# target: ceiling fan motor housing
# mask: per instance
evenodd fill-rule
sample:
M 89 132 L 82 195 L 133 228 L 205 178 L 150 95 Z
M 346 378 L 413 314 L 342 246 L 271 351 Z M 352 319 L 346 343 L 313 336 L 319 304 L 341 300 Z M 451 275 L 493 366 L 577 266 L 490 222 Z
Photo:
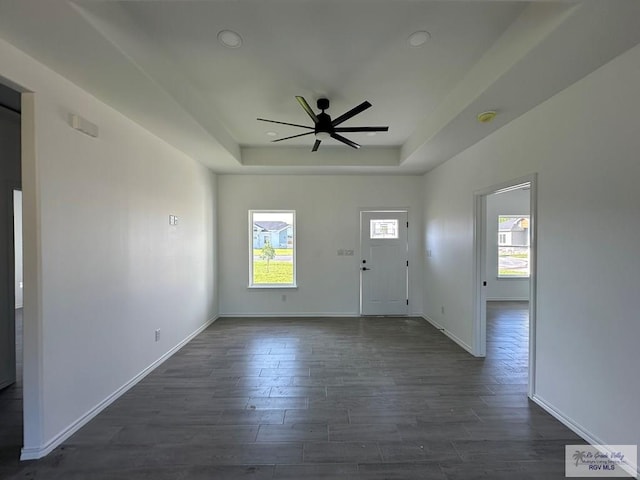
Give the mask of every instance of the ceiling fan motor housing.
M 323 132 L 328 133 L 334 132 L 333 126 L 331 122 L 331 117 L 323 111 L 317 115 L 318 121 L 315 126 L 315 133 Z

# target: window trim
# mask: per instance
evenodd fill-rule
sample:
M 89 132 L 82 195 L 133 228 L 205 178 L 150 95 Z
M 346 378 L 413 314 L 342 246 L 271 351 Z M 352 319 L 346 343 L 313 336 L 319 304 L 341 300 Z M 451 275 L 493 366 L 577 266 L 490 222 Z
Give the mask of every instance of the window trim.
M 249 246 L 248 251 L 249 255 L 248 270 L 248 289 L 297 289 L 297 261 L 296 257 L 297 253 L 296 213 L 294 209 L 289 210 L 269 209 L 249 209 L 248 214 L 248 220 Z M 293 278 L 293 282 L 284 284 L 276 283 L 264 283 L 255 284 L 253 281 L 253 269 L 254 265 L 253 252 L 253 236 L 254 214 L 258 213 L 292 214 L 292 244 Z

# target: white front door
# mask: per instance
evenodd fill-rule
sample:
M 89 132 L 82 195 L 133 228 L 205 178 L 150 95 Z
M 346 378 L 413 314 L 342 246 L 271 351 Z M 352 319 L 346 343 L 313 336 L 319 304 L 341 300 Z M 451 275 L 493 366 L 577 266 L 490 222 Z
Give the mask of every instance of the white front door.
M 406 315 L 408 311 L 408 236 L 407 211 L 361 211 L 361 257 L 360 261 L 361 309 L 361 315 Z

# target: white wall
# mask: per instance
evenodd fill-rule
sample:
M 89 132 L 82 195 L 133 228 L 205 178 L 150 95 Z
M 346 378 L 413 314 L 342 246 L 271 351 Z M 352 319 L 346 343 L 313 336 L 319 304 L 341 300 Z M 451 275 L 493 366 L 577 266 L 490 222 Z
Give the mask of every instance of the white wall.
M 426 175 L 424 185 L 426 249 L 432 249 L 433 256 L 425 259 L 425 313 L 436 318 L 448 330 L 469 344 L 472 340 L 473 256 L 473 192 L 538 171 L 538 274 L 535 399 L 559 412 L 592 439 L 609 444 L 640 444 L 640 383 L 638 379 L 640 324 L 640 256 L 638 252 L 640 233 L 640 174 L 638 122 L 640 107 L 640 46 L 636 47 Z M 440 316 L 440 305 L 447 305 L 447 316 Z
M 421 194 L 422 178 L 415 176 L 270 176 L 220 175 L 219 180 L 219 220 L 220 274 L 222 281 L 220 287 L 220 315 L 260 314 L 319 315 L 359 315 L 359 208 L 409 207 L 410 282 L 409 305 L 411 314 L 420 314 L 422 309 L 421 292 Z M 297 251 L 297 290 L 248 289 L 248 209 L 296 209 Z M 355 256 L 337 256 L 338 249 L 355 249 Z M 282 294 L 287 294 L 287 301 L 282 301 Z
M 498 194 L 493 194 L 486 197 L 486 255 L 486 274 L 487 285 L 486 292 L 487 300 L 529 300 L 529 280 L 525 278 L 497 278 L 498 252 L 498 215 L 529 215 L 530 207 L 530 190 L 516 190 Z
M 25 458 L 41 456 L 90 416 L 95 408 L 216 315 L 216 177 L 207 169 L 19 51 L 0 40 L 0 74 L 35 94 L 26 94 L 23 99 L 23 175 L 25 258 L 24 354 L 25 358 Z M 99 138 L 92 138 L 70 128 L 67 114 L 76 113 L 99 125 Z M 169 226 L 169 214 L 179 216 L 179 226 Z M 154 342 L 154 329 L 162 329 L 160 342 Z

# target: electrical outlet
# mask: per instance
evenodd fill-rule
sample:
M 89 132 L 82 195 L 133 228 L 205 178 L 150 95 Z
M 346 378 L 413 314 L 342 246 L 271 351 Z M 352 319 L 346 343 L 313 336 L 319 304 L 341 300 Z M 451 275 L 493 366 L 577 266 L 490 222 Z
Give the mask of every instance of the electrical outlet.
M 441 314 L 443 314 L 444 316 L 445 312 L 445 307 L 443 306 L 441 306 Z
M 343 249 L 339 249 L 338 251 L 337 249 L 337 255 L 340 256 L 344 256 L 345 253 Z
M 160 335 L 161 331 L 160 329 L 156 329 L 155 332 L 155 340 L 157 343 L 160 339 Z
M 282 302 L 286 302 L 287 298 L 287 297 L 284 293 L 281 297 Z
M 350 249 L 349 250 L 345 250 L 345 255 L 348 256 L 354 256 L 354 250 Z

